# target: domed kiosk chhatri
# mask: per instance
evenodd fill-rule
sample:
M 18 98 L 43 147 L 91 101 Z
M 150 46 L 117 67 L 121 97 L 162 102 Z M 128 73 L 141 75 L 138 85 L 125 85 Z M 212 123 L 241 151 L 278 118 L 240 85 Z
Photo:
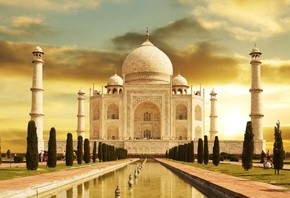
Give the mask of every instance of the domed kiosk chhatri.
M 204 98 L 201 94 L 201 90 L 193 91 L 188 85 L 186 79 L 179 74 L 173 78 L 173 66 L 168 56 L 149 41 L 149 35 L 147 32 L 145 42 L 134 50 L 126 57 L 122 66 L 122 78 L 116 74 L 109 78 L 108 82 L 103 91 L 94 90 L 90 97 L 90 141 L 101 141 L 113 145 L 127 149 L 129 154 L 164 154 L 168 148 L 180 144 L 204 137 L 204 121 L 203 116 Z

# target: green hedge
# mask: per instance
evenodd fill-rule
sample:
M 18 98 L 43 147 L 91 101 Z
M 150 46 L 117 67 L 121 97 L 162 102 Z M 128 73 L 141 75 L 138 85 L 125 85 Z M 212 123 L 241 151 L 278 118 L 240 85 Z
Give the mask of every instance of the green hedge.
M 235 156 L 230 156 L 230 161 L 239 162 L 239 159 Z
M 20 156 L 14 156 L 14 163 L 23 163 L 23 156 L 22 156 L 18 155 Z

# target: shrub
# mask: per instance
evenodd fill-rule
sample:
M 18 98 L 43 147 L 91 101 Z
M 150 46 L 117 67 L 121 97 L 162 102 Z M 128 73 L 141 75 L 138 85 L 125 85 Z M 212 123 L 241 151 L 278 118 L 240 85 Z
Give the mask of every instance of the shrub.
M 23 156 L 22 156 L 18 155 L 20 156 L 14 156 L 14 163 L 23 163 Z
M 231 156 L 230 159 L 230 161 L 239 162 L 239 159 L 235 156 Z
M 259 160 L 261 159 L 261 154 L 253 154 L 253 155 L 252 159 Z
M 230 154 L 223 152 L 221 152 L 220 155 L 224 157 L 223 158 L 224 160 L 229 159 Z
M 56 158 L 58 161 L 63 160 L 63 154 L 58 154 L 57 153 Z

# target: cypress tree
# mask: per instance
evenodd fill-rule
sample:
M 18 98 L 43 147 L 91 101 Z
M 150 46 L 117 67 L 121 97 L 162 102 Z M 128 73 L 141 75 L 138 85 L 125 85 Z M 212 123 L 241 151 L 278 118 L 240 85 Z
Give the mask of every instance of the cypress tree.
M 98 145 L 98 158 L 101 163 L 102 160 L 102 155 L 103 151 L 102 150 L 102 142 L 99 142 Z
M 176 160 L 181 161 L 182 161 L 183 157 L 183 145 L 178 145 L 178 159 Z
M 244 136 L 243 148 L 242 157 L 242 165 L 244 169 L 244 170 L 248 170 L 252 168 L 253 164 L 252 160 L 254 151 L 254 142 L 253 138 L 254 136 L 252 126 L 252 122 L 250 121 L 247 122 L 246 130 Z
M 208 142 L 208 138 L 206 134 L 204 137 L 204 164 L 208 164 L 209 158 Z
M 84 142 L 84 159 L 85 163 L 88 163 L 86 164 L 90 163 L 90 149 L 89 140 L 87 137 Z
M 186 162 L 188 161 L 188 144 L 184 144 L 183 148 L 184 146 L 184 152 L 183 161 Z
M 198 144 L 198 163 L 201 164 L 203 163 L 203 140 L 200 138 L 199 137 Z
M 173 160 L 178 160 L 178 148 L 176 145 L 173 150 Z
M 48 143 L 48 147 L 47 158 L 48 156 L 47 162 L 47 166 L 51 168 L 55 168 L 56 166 L 57 161 L 56 154 L 57 156 L 56 139 L 56 131 L 54 127 L 52 127 L 50 131 L 50 134 Z
M 168 158 L 168 150 L 166 150 L 165 157 L 167 160 Z
M 190 152 L 191 153 L 190 162 L 192 162 L 193 164 L 194 160 L 194 141 L 191 141 L 191 145 Z
M 112 146 L 108 145 L 107 156 L 107 161 L 112 161 L 111 158 L 111 147 Z
M 93 152 L 93 161 L 95 164 L 97 156 L 96 149 L 96 141 L 94 141 Z
M 83 158 L 83 138 L 80 134 L 80 136 L 78 136 L 77 149 L 77 162 L 78 164 L 82 164 Z
M 27 134 L 27 141 L 26 160 L 26 166 L 27 170 L 37 170 L 38 166 L 39 159 L 38 150 L 38 139 L 37 135 L 35 122 L 34 120 L 30 120 L 28 123 Z
M 107 145 L 104 143 L 102 143 L 102 161 L 105 162 L 107 161 Z
M 281 170 L 282 169 L 284 164 L 285 152 L 283 147 L 282 132 L 280 129 L 280 122 L 278 121 L 274 129 L 274 135 L 275 139 L 273 147 L 273 163 L 275 171 L 275 175 L 277 173 L 279 176 L 279 170 Z
M 73 150 L 73 137 L 71 133 L 68 133 L 67 135 L 66 148 L 66 152 L 65 156 L 66 166 L 72 166 L 73 164 L 73 157 L 74 159 Z
M 218 136 L 215 136 L 214 144 L 213 149 L 213 164 L 216 166 L 218 166 L 220 161 L 220 152 Z

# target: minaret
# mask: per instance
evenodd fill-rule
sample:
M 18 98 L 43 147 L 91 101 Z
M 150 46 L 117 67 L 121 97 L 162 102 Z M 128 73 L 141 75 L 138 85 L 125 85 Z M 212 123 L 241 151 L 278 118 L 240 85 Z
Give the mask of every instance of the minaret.
M 79 89 L 78 96 L 78 106 L 77 123 L 77 137 L 80 136 L 84 137 L 83 138 L 84 140 L 85 136 L 85 105 L 84 100 L 85 102 L 84 96 L 85 94 L 82 89 L 80 91 Z
M 213 141 L 214 141 L 215 137 L 217 133 L 217 117 L 218 117 L 216 113 L 216 101 L 217 101 L 216 97 L 217 93 L 212 90 L 210 94 L 211 98 L 210 97 L 211 105 L 211 110 L 209 118 L 210 116 L 210 132 L 209 130 L 210 136 L 210 140 Z
M 38 45 L 32 53 L 33 55 L 33 61 L 32 59 L 33 67 L 33 77 L 31 90 L 32 94 L 32 99 L 31 110 L 30 117 L 31 115 L 31 120 L 34 120 L 37 128 L 38 144 L 38 151 L 44 150 L 43 129 L 43 115 L 44 117 L 43 108 L 43 93 L 44 91 L 42 83 L 42 70 L 44 62 L 41 57 L 45 54 L 44 53 L 41 48 Z
M 261 62 L 259 59 L 261 54 L 262 54 L 256 46 L 255 46 L 249 55 L 251 56 L 251 63 L 250 61 L 252 74 L 250 93 L 251 93 L 251 112 L 250 114 L 252 125 L 254 135 L 255 149 L 255 153 L 260 153 L 263 148 L 264 151 L 265 147 L 265 144 L 261 144 L 261 146 L 258 146 L 259 142 L 263 142 L 263 125 L 262 121 L 264 114 L 263 116 L 262 109 L 262 94 L 263 90 L 261 87 L 261 79 L 260 66 Z

